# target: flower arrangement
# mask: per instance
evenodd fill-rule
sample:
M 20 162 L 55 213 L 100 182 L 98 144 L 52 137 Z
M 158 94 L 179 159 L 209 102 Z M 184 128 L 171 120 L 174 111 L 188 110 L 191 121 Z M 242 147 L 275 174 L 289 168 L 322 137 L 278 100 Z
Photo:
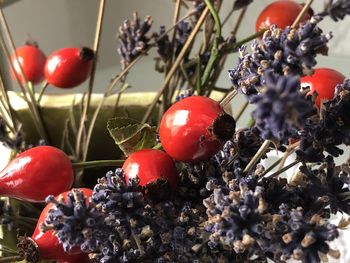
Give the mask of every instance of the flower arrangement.
M 345 0 L 326 0 L 324 11 L 315 14 L 310 10 L 311 0 L 302 5 L 292 1 L 275 1 L 272 5 L 287 5 L 292 17 L 288 23 L 258 24 L 256 33 L 240 41 L 236 41 L 236 33 L 242 17 L 252 1 L 236 0 L 227 18 L 219 17 L 222 0 L 175 0 L 174 25 L 170 28 L 162 27 L 153 34 L 152 17 L 141 18 L 135 12 L 132 20 L 126 20 L 119 28 L 119 53 L 122 71 L 115 76 L 104 94 L 96 99 L 93 88 L 105 2 L 101 0 L 94 47 L 62 49 L 46 58 L 36 45 L 30 43 L 21 49 L 15 49 L 4 14 L 0 9 L 1 45 L 21 89 L 20 95 L 8 92 L 1 79 L 0 122 L 0 141 L 11 150 L 12 160 L 0 173 L 0 221 L 4 234 L 0 241 L 1 262 L 38 262 L 46 260 L 62 262 L 286 262 L 291 259 L 306 262 L 320 262 L 329 258 L 341 259 L 340 251 L 329 245 L 350 222 L 345 216 L 336 225 L 331 219 L 331 214 L 350 214 L 349 162 L 335 165 L 335 158 L 344 153 L 340 146 L 350 144 L 350 81 L 334 70 L 315 68 L 318 54 L 327 55 L 327 45 L 333 34 L 323 32 L 318 23 L 327 16 L 339 24 L 350 12 L 350 2 Z M 157 49 L 156 70 L 166 75 L 162 86 L 146 105 L 130 105 L 128 117 L 117 112 L 124 95 L 128 73 L 151 48 Z M 65 111 L 64 125 L 50 120 L 58 111 L 51 113 L 45 106 L 50 97 L 44 93 L 48 84 L 69 90 L 87 80 L 90 84 L 85 96 L 80 97 L 79 114 L 70 108 Z M 215 86 L 228 54 L 239 51 L 239 63 L 233 62 L 229 75 L 233 87 L 225 89 Z M 105 126 L 116 145 L 99 139 L 97 146 L 107 154 L 97 160 L 92 149 L 92 137 L 102 138 Z M 239 92 L 248 100 L 234 117 L 224 110 Z M 237 128 L 236 123 L 249 103 L 255 107 L 247 127 Z M 222 36 L 222 26 L 234 13 L 239 17 L 236 27 L 229 36 Z M 284 155 L 269 167 L 261 163 L 268 153 L 277 150 Z M 27 107 L 25 111 L 16 110 L 12 102 L 19 97 Z M 285 171 L 298 164 L 298 168 L 291 178 L 284 176 Z M 36 93 L 33 86 L 45 79 L 41 93 Z M 109 147 L 120 151 L 114 153 L 115 159 L 109 161 Z M 286 159 L 295 153 L 295 160 L 286 166 Z M 215 91 L 221 94 L 220 100 L 210 98 Z M 202 29 L 203 41 L 195 45 Z M 122 88 L 115 94 L 114 88 L 119 82 Z M 180 17 L 181 10 L 187 11 L 184 17 Z M 245 45 L 251 40 L 251 50 Z M 113 107 L 105 108 L 111 100 Z

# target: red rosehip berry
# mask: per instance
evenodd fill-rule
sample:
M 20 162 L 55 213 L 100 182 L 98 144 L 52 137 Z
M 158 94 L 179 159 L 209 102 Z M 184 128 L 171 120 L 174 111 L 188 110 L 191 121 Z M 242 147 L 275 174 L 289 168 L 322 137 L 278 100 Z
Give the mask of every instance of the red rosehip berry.
M 133 153 L 127 158 L 122 167 L 122 169 L 125 175 L 126 183 L 130 179 L 134 179 L 138 177 L 140 186 L 146 187 L 152 184 L 156 184 L 157 182 L 162 181 L 168 182 L 171 188 L 174 189 L 176 188 L 178 180 L 178 173 L 174 162 L 170 156 L 164 152 L 159 150 L 153 149 L 143 149 Z
M 77 86 L 84 82 L 90 75 L 93 61 L 95 57 L 94 51 L 86 47 L 80 48 L 64 48 L 57 51 L 51 54 L 48 58 L 45 67 L 45 77 L 47 82 L 52 85 L 56 87 L 63 88 L 72 88 Z
M 225 113 L 222 107 L 218 102 L 207 97 L 197 96 L 191 96 L 175 103 L 165 112 L 161 120 L 159 132 L 162 145 L 165 151 L 174 159 L 178 161 L 194 163 L 207 160 L 217 153 L 225 141 L 233 137 L 235 129 L 235 121 L 231 116 Z
M 263 29 L 268 28 L 274 23 L 278 28 L 283 29 L 288 26 L 291 26 L 303 8 L 304 6 L 294 1 L 288 0 L 280 0 L 271 3 L 260 13 L 257 19 L 256 24 L 256 33 Z M 300 22 L 305 22 L 310 19 L 312 12 L 310 8 L 310 12 L 305 14 Z
M 21 237 L 20 241 L 18 246 L 25 256 L 27 260 L 33 260 L 29 262 L 37 262 L 37 260 L 54 260 L 62 262 L 88 262 L 88 258 L 86 254 L 81 251 L 79 247 L 72 249 L 69 253 L 64 251 L 62 244 L 60 243 L 53 230 L 49 230 L 45 232 L 40 231 L 40 226 L 44 223 L 47 217 L 49 210 L 54 207 L 54 203 L 48 203 L 42 211 L 40 215 L 35 229 L 31 237 L 32 238 Z M 92 190 L 85 188 L 77 188 L 83 192 L 86 198 L 86 202 L 88 205 L 91 195 L 92 197 Z M 72 191 L 66 191 L 56 196 L 56 199 L 60 200 L 63 199 L 66 203 L 68 194 L 68 193 Z
M 0 173 L 0 196 L 4 196 L 16 198 L 32 202 L 44 202 L 46 197 L 49 195 L 56 195 L 69 189 L 72 185 L 74 176 L 73 171 L 72 164 L 68 156 L 64 152 L 57 148 L 49 146 L 38 146 L 25 151 L 14 158 Z
M 342 84 L 345 79 L 344 75 L 337 71 L 329 68 L 316 68 L 313 75 L 301 78 L 301 86 L 303 87 L 310 86 L 310 91 L 308 94 L 312 95 L 315 92 L 317 92 L 317 97 L 315 101 L 315 105 L 320 108 L 321 101 L 322 102 L 333 99 L 335 91 L 336 84 Z
M 13 66 L 13 70 L 11 67 L 11 75 L 14 80 L 17 76 L 21 82 L 21 83 L 25 83 L 25 81 L 22 77 L 21 70 L 20 68 L 22 68 L 24 76 L 26 80 L 36 84 L 40 82 L 44 79 L 44 70 L 46 59 L 45 54 L 39 49 L 37 45 L 33 44 L 26 44 L 26 45 L 16 48 L 15 52 L 17 56 L 19 64 L 18 64 L 14 54 L 11 59 Z

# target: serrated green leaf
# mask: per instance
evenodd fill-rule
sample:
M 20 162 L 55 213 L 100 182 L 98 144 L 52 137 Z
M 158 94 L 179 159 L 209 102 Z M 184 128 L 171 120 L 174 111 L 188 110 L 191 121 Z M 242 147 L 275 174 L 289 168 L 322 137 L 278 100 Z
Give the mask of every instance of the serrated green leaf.
M 118 117 L 109 120 L 107 124 L 107 128 L 110 134 L 118 146 L 123 152 L 127 156 L 133 152 L 141 149 L 148 148 L 152 148 L 156 143 L 156 129 L 148 124 L 141 124 L 136 120 L 122 117 Z

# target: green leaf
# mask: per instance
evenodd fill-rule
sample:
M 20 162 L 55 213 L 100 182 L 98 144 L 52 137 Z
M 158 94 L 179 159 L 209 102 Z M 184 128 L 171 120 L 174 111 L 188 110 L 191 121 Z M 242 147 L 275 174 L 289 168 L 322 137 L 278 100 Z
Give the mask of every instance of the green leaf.
M 126 156 L 130 155 L 133 152 L 142 149 L 147 148 L 151 148 L 156 145 L 156 128 L 152 127 L 148 124 L 141 124 L 136 120 L 128 118 L 120 117 L 115 118 L 111 119 L 107 122 L 107 128 L 110 134 L 116 143 Z

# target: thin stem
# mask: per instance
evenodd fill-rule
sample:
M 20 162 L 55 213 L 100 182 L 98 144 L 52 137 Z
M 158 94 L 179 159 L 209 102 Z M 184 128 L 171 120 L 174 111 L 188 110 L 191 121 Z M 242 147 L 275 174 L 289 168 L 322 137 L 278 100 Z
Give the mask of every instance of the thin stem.
M 124 162 L 124 160 L 96 160 L 94 161 L 76 162 L 72 163 L 74 169 L 78 169 L 93 168 L 98 167 L 115 166 L 120 167 Z
M 300 140 L 288 146 L 283 156 L 282 155 L 282 159 L 279 169 L 283 168 L 283 166 L 288 157 L 291 154 L 295 152 L 296 148 L 300 146 Z
M 256 164 L 265 153 L 268 148 L 270 144 L 270 142 L 269 140 L 265 140 L 263 144 L 261 146 L 257 152 L 251 160 L 247 165 L 243 172 L 245 174 L 247 174 Z
M 234 117 L 234 118 L 236 121 L 237 122 L 240 118 L 244 112 L 247 108 L 249 104 L 249 103 L 247 100 L 241 107 Z
M 308 0 L 308 1 L 304 6 L 300 13 L 298 15 L 294 22 L 293 21 L 292 28 L 296 28 L 305 14 L 307 11 L 308 13 L 308 11 L 310 7 L 313 2 L 313 0 Z
M 286 171 L 294 166 L 300 162 L 300 161 L 297 160 L 293 162 L 279 170 L 274 173 L 264 177 L 265 178 L 270 178 L 275 177 Z
M 236 36 L 239 29 L 242 23 L 242 22 L 247 10 L 247 6 L 243 8 L 240 13 L 234 28 L 232 31 L 232 35 L 235 36 Z
M 228 53 L 235 52 L 237 49 L 238 48 L 244 44 L 253 40 L 258 37 L 263 35 L 266 30 L 267 29 L 264 29 L 247 37 L 243 39 L 238 42 L 231 44 L 233 45 L 228 46 L 224 49 L 221 51 L 224 53 Z
M 261 175 L 261 177 L 263 177 L 268 173 L 274 169 L 274 168 L 278 166 L 278 164 L 282 161 L 283 157 L 280 158 L 267 168 Z
M 222 22 L 222 26 L 224 26 L 227 22 L 231 16 L 234 12 L 235 11 L 234 6 L 234 2 L 233 5 L 231 9 L 227 15 L 223 20 Z
M 23 93 L 25 99 L 32 114 L 33 119 L 40 136 L 49 144 L 49 137 L 43 122 L 42 118 L 36 105 L 34 94 L 30 93 L 25 76 L 23 72 L 22 66 L 18 59 L 17 55 L 15 51 L 15 46 L 4 14 L 2 8 L 0 8 L 0 22 L 4 30 L 5 35 L 9 43 L 10 48 L 12 52 L 10 52 L 6 46 L 5 39 L 1 36 L 0 40 L 5 51 L 8 60 L 13 71 L 16 72 L 14 68 L 10 54 L 13 53 L 16 64 L 17 63 L 22 80 L 20 78 L 17 74 L 14 74 L 20 86 Z M 29 99 L 27 96 L 29 93 Z M 21 83 L 24 82 L 24 86 L 23 83 Z
M 142 123 L 146 123 L 150 117 L 159 99 L 162 95 L 164 91 L 168 86 L 168 84 L 170 81 L 173 75 L 176 71 L 182 60 L 188 49 L 191 45 L 200 28 L 204 21 L 209 11 L 208 7 L 206 7 L 203 11 L 197 23 L 189 36 L 171 68 L 165 79 L 163 84 L 156 95 L 151 104 L 148 108 L 142 120 Z
M 108 95 L 112 90 L 115 84 L 119 82 L 129 71 L 141 58 L 141 56 L 139 56 L 126 67 L 120 74 L 120 75 L 113 79 L 109 86 L 107 90 L 104 94 L 99 103 L 91 119 L 91 120 L 86 136 L 86 141 L 85 139 L 86 147 L 84 153 L 87 154 L 83 156 L 83 160 L 86 160 L 87 155 L 93 130 L 98 116 L 103 105 Z M 78 143 L 79 136 L 78 138 L 77 136 L 77 140 L 76 142 Z M 83 134 L 79 135 L 82 136 Z
M 95 38 L 94 39 L 93 49 L 95 57 L 93 61 L 91 72 L 91 74 L 89 80 L 88 90 L 86 98 L 86 102 L 84 105 L 77 136 L 80 139 L 83 132 L 86 121 L 87 114 L 90 106 L 91 96 L 92 95 L 95 76 L 97 59 L 100 43 L 102 28 L 103 21 L 105 8 L 105 0 L 100 0 L 100 2 L 97 21 L 96 24 Z M 83 142 L 81 141 L 77 141 L 76 153 L 79 158 L 80 154 L 81 147 L 84 147 L 84 151 L 87 151 L 86 143 L 82 146 Z M 87 153 L 83 153 L 83 161 L 87 155 Z
M 201 87 L 205 86 L 209 78 L 215 63 L 219 57 L 218 46 L 221 39 L 221 23 L 220 18 L 218 14 L 211 1 L 212 0 L 204 0 L 210 12 L 213 17 L 215 24 L 215 30 L 216 28 L 215 36 L 212 47 L 210 57 L 203 74 L 201 81 Z
M 47 84 L 49 83 L 45 81 L 44 85 L 42 87 L 37 100 L 37 104 L 39 105 L 43 96 L 46 91 L 49 84 Z
M 12 107 L 8 94 L 3 81 L 3 76 L 1 70 L 0 72 L 0 91 L 2 95 L 3 100 L 2 98 L 3 105 L 6 111 L 7 111 L 12 123 L 12 125 L 8 127 L 11 129 L 12 133 L 13 131 L 14 133 L 17 128 L 17 125 L 15 117 L 15 112 L 13 108 Z
M 220 103 L 224 108 L 238 93 L 237 89 L 234 88 L 234 89 L 229 92 L 229 93 L 224 96 L 224 97 L 220 102 Z
M 23 257 L 19 256 L 11 256 L 7 257 L 1 257 L 0 260 L 1 263 L 11 263 L 23 260 Z

